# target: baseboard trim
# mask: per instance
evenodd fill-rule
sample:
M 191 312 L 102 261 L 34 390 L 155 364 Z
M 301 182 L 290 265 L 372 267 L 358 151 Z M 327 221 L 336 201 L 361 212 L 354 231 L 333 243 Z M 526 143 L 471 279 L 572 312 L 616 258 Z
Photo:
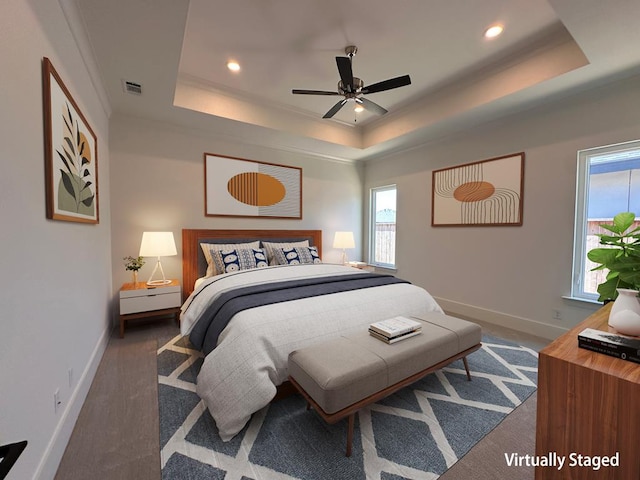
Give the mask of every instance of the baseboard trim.
M 45 450 L 44 454 L 33 478 L 37 480 L 53 479 L 63 456 L 81 410 L 111 336 L 112 326 L 110 321 L 105 328 L 95 347 L 88 363 L 76 385 L 62 414 L 59 422 Z
M 546 339 L 553 340 L 557 338 L 568 331 L 567 329 L 525 318 L 507 314 L 459 302 L 438 297 L 434 297 L 440 306 L 449 314 L 471 320 L 476 320 L 523 332 L 532 335 Z

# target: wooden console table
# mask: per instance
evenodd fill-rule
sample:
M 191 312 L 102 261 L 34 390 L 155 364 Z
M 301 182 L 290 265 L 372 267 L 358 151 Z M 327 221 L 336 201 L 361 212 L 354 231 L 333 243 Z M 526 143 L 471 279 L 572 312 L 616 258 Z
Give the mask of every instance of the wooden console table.
M 536 457 L 549 456 L 552 451 L 567 458 L 562 469 L 555 467 L 536 467 L 535 478 L 541 480 L 565 479 L 640 480 L 640 364 L 579 348 L 577 336 L 584 328 L 590 328 L 609 331 L 607 321 L 612 304 L 608 304 L 539 352 L 536 436 Z M 617 453 L 619 457 L 619 467 L 601 467 L 598 471 L 589 466 L 568 466 L 571 454 L 587 456 L 611 457 Z

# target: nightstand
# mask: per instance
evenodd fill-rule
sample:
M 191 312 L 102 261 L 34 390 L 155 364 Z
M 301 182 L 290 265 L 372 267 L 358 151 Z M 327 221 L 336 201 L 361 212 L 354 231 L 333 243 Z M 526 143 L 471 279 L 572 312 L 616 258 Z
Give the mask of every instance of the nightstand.
M 172 280 L 170 284 L 154 286 L 148 286 L 145 282 L 131 283 L 125 283 L 121 288 L 119 294 L 120 313 L 119 317 L 120 329 L 120 338 L 124 338 L 124 331 L 125 325 L 128 320 L 173 314 L 179 323 L 179 318 L 181 303 L 181 290 L 180 283 L 176 280 Z
M 375 271 L 375 267 L 364 262 L 351 261 L 346 263 L 346 265 L 363 270 L 370 271 L 368 272 L 373 272 Z

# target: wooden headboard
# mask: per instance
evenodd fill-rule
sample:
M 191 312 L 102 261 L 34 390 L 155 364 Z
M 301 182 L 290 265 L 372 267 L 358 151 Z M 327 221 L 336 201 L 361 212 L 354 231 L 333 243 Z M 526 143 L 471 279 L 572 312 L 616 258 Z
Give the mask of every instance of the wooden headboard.
M 193 290 L 195 281 L 205 275 L 207 263 L 199 243 L 243 243 L 258 240 L 289 242 L 308 240 L 310 245 L 317 247 L 318 253 L 322 256 L 322 230 L 219 230 L 197 229 L 182 229 L 183 300 L 187 298 Z

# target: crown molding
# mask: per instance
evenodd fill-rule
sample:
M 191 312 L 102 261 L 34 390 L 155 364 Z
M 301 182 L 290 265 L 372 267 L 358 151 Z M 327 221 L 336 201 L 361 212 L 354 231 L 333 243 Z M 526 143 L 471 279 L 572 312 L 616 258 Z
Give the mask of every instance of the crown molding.
M 62 11 L 86 68 L 101 105 L 108 119 L 112 113 L 112 109 L 107 92 L 101 77 L 99 68 L 97 64 L 91 43 L 87 34 L 85 25 L 79 10 L 76 0 L 57 0 L 62 10 Z

